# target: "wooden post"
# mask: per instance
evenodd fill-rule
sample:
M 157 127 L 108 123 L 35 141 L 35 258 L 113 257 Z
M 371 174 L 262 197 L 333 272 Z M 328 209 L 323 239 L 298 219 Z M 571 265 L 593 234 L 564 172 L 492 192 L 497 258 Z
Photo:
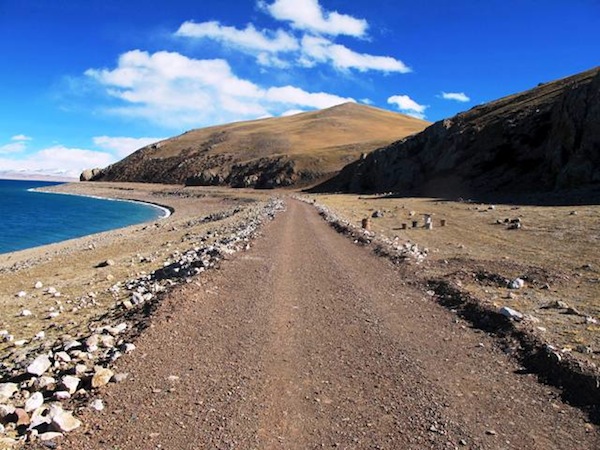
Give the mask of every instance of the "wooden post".
M 412 228 L 417 228 L 418 226 L 418 221 L 413 220 L 412 223 Z
M 440 221 L 440 225 L 441 227 L 445 227 L 446 225 L 446 219 L 441 219 Z
M 371 222 L 369 218 L 363 218 L 362 221 L 362 228 L 368 231 L 371 227 Z
M 401 225 L 401 229 L 404 230 L 408 229 L 407 228 L 407 223 L 402 223 Z

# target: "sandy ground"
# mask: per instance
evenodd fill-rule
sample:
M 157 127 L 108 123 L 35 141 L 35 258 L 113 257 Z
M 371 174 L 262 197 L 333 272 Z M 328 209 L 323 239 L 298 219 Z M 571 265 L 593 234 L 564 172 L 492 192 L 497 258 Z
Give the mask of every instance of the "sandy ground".
M 519 368 L 487 335 L 467 327 L 450 312 L 432 302 L 423 291 L 412 287 L 407 273 L 334 232 L 309 205 L 289 200 L 287 212 L 280 214 L 250 251 L 234 256 L 217 270 L 177 290 L 159 307 L 151 328 L 138 340 L 136 353 L 119 361 L 118 370 L 131 374 L 127 381 L 99 392 L 108 407 L 102 413 L 83 411 L 84 428 L 68 436 L 61 448 L 78 449 L 231 449 L 312 449 L 316 448 L 379 449 L 568 449 L 599 448 L 598 433 L 581 412 L 561 402 L 557 391 L 540 384 L 532 376 L 520 374 Z
M 579 358 L 597 364 L 600 357 L 600 205 L 559 206 L 540 206 L 509 204 L 486 204 L 445 201 L 429 198 L 390 198 L 375 196 L 337 195 L 319 195 L 310 197 L 331 209 L 359 227 L 362 219 L 368 217 L 373 231 L 401 243 L 412 242 L 429 250 L 429 256 L 418 270 L 424 279 L 444 279 L 452 282 L 484 303 L 498 308 L 507 306 L 538 319 L 535 324 L 546 340 L 565 352 L 573 352 Z M 518 277 L 525 279 L 524 289 L 509 290 L 504 280 L 512 280 Z M 521 219 L 522 229 L 509 230 L 504 220 Z M 433 230 L 424 229 L 424 214 L 431 214 L 433 221 Z M 372 218 L 372 213 L 380 211 L 384 217 Z M 412 220 L 418 221 L 418 228 L 412 229 Z M 442 219 L 446 220 L 446 227 L 439 226 Z M 402 230 L 402 224 L 406 224 L 408 229 Z

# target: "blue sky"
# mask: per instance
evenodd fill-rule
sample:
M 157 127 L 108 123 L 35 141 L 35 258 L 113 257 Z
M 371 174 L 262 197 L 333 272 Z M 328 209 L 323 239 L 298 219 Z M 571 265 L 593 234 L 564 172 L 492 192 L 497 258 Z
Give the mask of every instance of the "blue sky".
M 494 99 L 597 66 L 600 59 L 600 0 L 497 1 L 307 0 L 186 1 L 92 0 L 0 0 L 0 53 L 3 63 L 0 72 L 0 176 L 8 171 L 76 176 L 84 168 L 109 165 L 143 145 L 193 128 L 327 107 L 346 101 L 357 101 L 435 121 Z

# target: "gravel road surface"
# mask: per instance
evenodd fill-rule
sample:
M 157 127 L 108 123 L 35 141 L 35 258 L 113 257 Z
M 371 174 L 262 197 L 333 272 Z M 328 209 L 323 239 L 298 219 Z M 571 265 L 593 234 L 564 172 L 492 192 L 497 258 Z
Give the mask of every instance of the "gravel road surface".
M 534 376 L 526 374 L 484 333 L 473 329 L 436 303 L 402 271 L 332 230 L 309 205 L 288 199 L 287 210 L 264 228 L 264 233 L 250 250 L 223 262 L 219 270 L 201 276 L 168 296 L 161 305 L 151 327 L 136 343 L 138 350 L 118 362 L 117 371 L 130 373 L 128 380 L 100 391 L 107 408 L 101 412 L 84 411 L 82 430 L 66 437 L 59 447 L 66 449 L 304 449 L 329 448 L 352 449 L 600 449 L 599 434 L 582 412 L 563 403 L 557 391 L 536 381 Z

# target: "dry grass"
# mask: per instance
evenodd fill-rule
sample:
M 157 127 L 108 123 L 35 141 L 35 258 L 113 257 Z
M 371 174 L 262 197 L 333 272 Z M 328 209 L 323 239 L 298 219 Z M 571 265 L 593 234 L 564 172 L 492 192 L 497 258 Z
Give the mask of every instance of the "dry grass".
M 147 153 L 150 158 L 166 158 L 175 156 L 186 150 L 206 152 L 207 155 L 216 155 L 229 154 L 234 155 L 236 161 L 246 162 L 265 157 L 282 156 L 305 156 L 299 159 L 299 170 L 304 169 L 302 161 L 314 163 L 314 158 L 319 158 L 319 170 L 324 173 L 337 171 L 345 164 L 358 158 L 362 152 L 367 152 L 423 130 L 429 122 L 385 110 L 350 103 L 323 110 L 299 114 L 291 116 L 241 122 L 189 131 L 182 135 L 162 142 L 158 148 Z
M 373 231 L 404 242 L 409 241 L 428 248 L 430 256 L 422 269 L 429 278 L 447 277 L 459 282 L 465 290 L 482 300 L 499 307 L 508 306 L 541 320 L 536 325 L 543 328 L 549 341 L 561 348 L 577 350 L 580 346 L 589 347 L 598 354 L 585 354 L 586 358 L 596 359 L 600 354 L 600 324 L 586 323 L 586 317 L 600 319 L 600 206 L 557 207 L 502 205 L 474 204 L 422 198 L 381 198 L 373 196 L 341 195 L 317 195 L 312 197 L 357 225 L 376 210 L 382 211 L 385 217 L 371 219 Z M 481 276 L 484 271 L 509 279 L 525 276 L 531 278 L 522 290 L 509 290 L 504 285 Z M 521 230 L 508 230 L 506 225 L 495 223 L 507 219 L 521 218 L 523 225 Z M 581 314 L 570 314 L 565 309 L 543 308 L 557 301 L 563 301 Z M 434 228 L 428 231 L 423 228 L 423 214 L 433 214 Z M 412 220 L 419 220 L 419 229 L 410 228 Z M 447 225 L 440 228 L 440 219 L 446 219 Z M 402 223 L 406 223 L 410 229 L 402 230 Z

